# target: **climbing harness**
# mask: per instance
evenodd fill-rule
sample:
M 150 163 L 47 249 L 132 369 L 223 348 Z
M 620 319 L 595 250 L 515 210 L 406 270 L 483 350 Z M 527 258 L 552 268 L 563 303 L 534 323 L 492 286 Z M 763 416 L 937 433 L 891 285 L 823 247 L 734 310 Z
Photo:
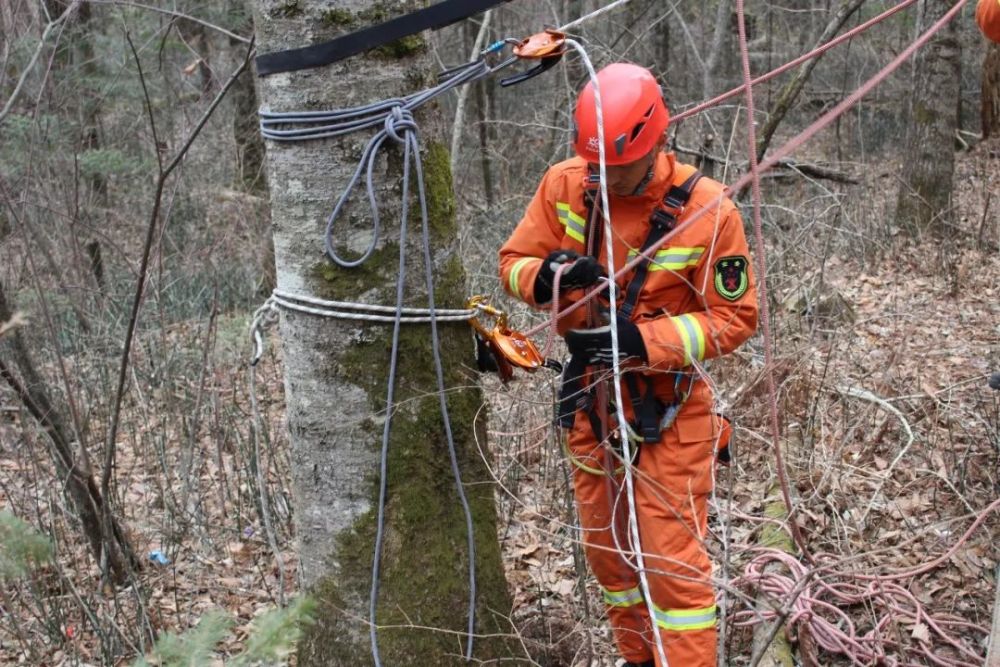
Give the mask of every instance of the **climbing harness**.
M 674 371 L 674 402 L 666 404 L 655 396 L 652 377 L 638 375 L 636 371 L 626 371 L 622 375 L 627 387 L 635 421 L 624 424 L 631 439 L 637 443 L 658 443 L 662 431 L 671 427 L 682 405 L 690 395 L 696 380 L 694 373 L 687 371 Z M 696 171 L 679 185 L 672 185 L 665 195 L 661 205 L 656 207 L 650 217 L 650 230 L 639 251 L 639 259 L 632 276 L 624 290 L 625 295 L 618 311 L 623 318 L 630 318 L 636 306 L 652 262 L 652 248 L 676 227 L 685 206 L 702 175 Z M 583 386 L 587 368 L 578 360 L 571 359 L 564 372 L 559 400 L 558 423 L 565 428 L 572 427 L 575 411 L 585 411 L 594 434 L 599 441 L 605 438 L 607 429 L 603 426 L 599 412 L 602 408 L 596 394 L 596 386 Z M 584 198 L 588 210 L 587 220 L 593 221 L 595 217 L 594 203 L 598 181 L 592 175 Z M 599 228 L 588 223 L 588 236 L 600 234 Z M 640 388 L 640 380 L 646 386 Z

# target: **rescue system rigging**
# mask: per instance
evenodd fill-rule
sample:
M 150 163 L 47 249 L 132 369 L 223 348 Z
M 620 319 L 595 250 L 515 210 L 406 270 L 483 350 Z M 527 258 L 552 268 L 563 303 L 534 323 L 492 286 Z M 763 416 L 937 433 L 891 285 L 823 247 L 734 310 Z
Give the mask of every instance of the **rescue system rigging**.
M 516 367 L 531 373 L 544 366 L 560 370 L 530 339 L 543 329 L 569 328 L 568 321 L 586 321 L 589 331 L 601 331 L 601 337 L 579 337 L 573 343 L 582 356 L 565 366 L 556 419 L 564 426 L 572 426 L 576 413 L 583 413 L 597 441 L 615 440 L 620 450 L 594 467 L 567 450 L 575 466 L 609 480 L 622 472 L 629 505 L 628 547 L 615 540 L 615 546 L 638 574 L 639 586 L 634 592 L 604 589 L 608 605 L 630 607 L 644 603 L 658 627 L 680 629 L 715 626 L 715 607 L 697 610 L 701 615 L 661 609 L 653 604 L 641 547 L 632 474 L 641 443 L 657 442 L 696 389 L 702 360 L 713 343 L 697 324 L 675 316 L 680 360 L 672 374 L 672 403 L 659 400 L 649 379 L 631 371 L 627 361 L 640 351 L 630 334 L 638 297 L 650 275 L 659 270 L 676 270 L 698 262 L 706 248 L 666 246 L 733 191 L 757 182 L 758 177 L 855 104 L 958 12 L 962 1 L 875 76 L 804 131 L 769 156 L 730 187 L 678 225 L 682 213 L 701 177 L 695 171 L 669 189 L 651 217 L 649 234 L 616 270 L 605 165 L 631 161 L 626 140 L 607 156 L 598 79 L 581 44 L 565 36 L 565 29 L 629 1 L 619 0 L 559 30 L 548 30 L 522 40 L 505 39 L 483 50 L 478 59 L 441 73 L 437 86 L 401 99 L 332 112 L 261 112 L 261 132 L 267 139 L 285 142 L 335 137 L 359 130 L 380 128 L 367 144 L 357 168 L 326 221 L 324 244 L 328 259 L 345 269 L 359 266 L 372 256 L 379 238 L 380 224 L 373 186 L 374 158 L 387 139 L 404 145 L 403 204 L 400 214 L 400 267 L 395 306 L 332 302 L 276 290 L 256 314 L 252 328 L 256 346 L 254 362 L 261 357 L 261 328 L 281 308 L 322 316 L 388 323 L 394 326 L 380 466 L 379 508 L 370 603 L 370 634 L 375 665 L 380 665 L 377 636 L 376 609 L 387 478 L 386 469 L 400 326 L 409 323 L 430 323 L 441 406 L 455 481 L 467 520 L 470 594 L 465 658 L 472 660 L 475 598 L 474 546 L 470 511 L 463 492 L 449 424 L 437 338 L 437 322 L 467 319 L 475 332 L 481 368 L 498 371 L 502 381 L 510 381 Z M 590 173 L 585 196 L 586 215 L 577 214 L 568 202 L 556 214 L 568 237 L 577 240 L 589 258 L 600 256 L 603 241 L 608 276 L 590 281 L 587 293 L 567 307 L 560 308 L 560 285 L 572 289 L 581 257 L 547 258 L 548 285 L 552 307 L 552 320 L 522 333 L 511 328 L 505 314 L 481 296 L 472 297 L 463 309 L 438 309 L 435 305 L 426 209 L 414 109 L 453 88 L 496 74 L 519 59 L 538 61 L 528 70 L 501 80 L 502 87 L 516 84 L 551 69 L 570 48 L 576 50 L 589 71 L 596 110 L 594 158 L 598 173 Z M 421 213 L 428 308 L 403 307 L 404 253 L 411 163 L 415 173 Z M 365 171 L 367 196 L 372 212 L 372 241 L 357 257 L 342 257 L 333 243 L 336 220 Z M 712 286 L 719 299 L 737 301 L 751 285 L 748 260 L 744 255 L 719 258 Z M 280 54 L 264 55 L 259 74 L 324 64 L 301 53 L 284 57 Z M 751 86 L 794 65 L 790 64 L 752 81 L 745 65 L 745 85 L 678 116 L 677 120 L 734 95 L 744 92 L 752 109 Z M 813 57 L 916 1 L 904 0 L 890 10 L 793 62 Z M 325 52 L 342 57 L 361 51 L 370 41 L 346 39 Z M 521 273 L 529 270 L 527 262 L 510 270 L 508 287 L 517 296 L 522 296 Z M 728 456 L 729 424 L 720 421 L 718 456 Z M 611 381 L 587 379 L 602 364 L 609 368 Z M 655 633 L 658 664 L 668 665 L 659 632 Z M 467 3 L 468 15 L 482 8 L 499 2 Z M 632 419 L 628 419 L 621 384 L 627 388 Z M 461 3 L 451 0 L 431 7 L 455 9 Z M 491 63 L 509 45 L 514 55 Z

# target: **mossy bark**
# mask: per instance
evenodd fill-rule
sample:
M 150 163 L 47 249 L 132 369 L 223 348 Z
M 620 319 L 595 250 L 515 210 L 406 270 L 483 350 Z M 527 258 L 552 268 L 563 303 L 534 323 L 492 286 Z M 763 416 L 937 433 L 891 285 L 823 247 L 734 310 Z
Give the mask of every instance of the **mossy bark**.
M 764 651 L 758 666 L 763 667 L 792 667 L 794 660 L 793 649 L 783 628 L 772 638 L 766 636 L 771 627 L 771 622 L 758 624 L 755 629 L 753 643 L 753 655 Z M 789 532 L 779 525 L 766 523 L 762 529 L 758 543 L 759 547 L 780 550 L 790 554 L 795 554 L 797 550 Z M 782 521 L 788 517 L 788 510 L 781 496 L 780 486 L 775 481 L 767 491 L 770 500 L 765 505 L 764 514 L 767 518 Z M 759 611 L 780 609 L 780 603 L 761 591 L 757 596 L 756 605 Z M 765 573 L 771 573 L 784 567 L 773 561 L 765 567 Z
M 392 326 L 333 320 L 285 312 L 281 324 L 289 423 L 293 452 L 293 481 L 301 580 L 317 599 L 319 622 L 304 636 L 298 656 L 300 665 L 372 665 L 368 634 L 369 600 L 377 514 L 381 435 L 386 413 L 386 387 Z M 378 610 L 380 654 L 384 665 L 463 665 L 469 584 L 466 523 L 453 478 L 440 408 L 430 331 L 427 325 L 405 325 L 401 332 L 388 461 L 388 485 Z M 266 170 L 270 182 L 278 284 L 284 290 L 330 299 L 392 305 L 394 299 L 400 246 L 406 250 L 406 306 L 427 306 L 419 207 L 401 202 L 402 150 L 387 144 L 377 163 L 376 178 L 383 228 L 372 257 L 355 270 L 329 264 L 321 255 L 324 219 L 349 179 L 367 136 L 351 135 L 343 139 L 267 146 Z M 496 537 L 493 488 L 485 465 L 484 435 L 474 429 L 483 399 L 471 372 L 473 347 L 467 324 L 441 324 L 439 330 L 448 408 L 463 483 L 473 514 L 477 579 L 475 661 L 510 661 L 513 650 L 505 641 L 483 637 L 505 633 L 506 622 L 495 615 L 510 608 Z M 409 93 L 433 80 L 433 64 L 419 49 L 396 58 L 360 56 L 325 68 L 259 79 L 261 104 L 277 111 L 355 106 Z M 457 252 L 458 236 L 448 156 L 432 109 L 418 112 L 428 205 L 436 304 L 440 309 L 461 307 L 466 296 L 465 273 Z M 256 0 L 256 27 L 261 53 L 301 45 L 307 35 L 331 36 L 358 28 L 359 17 L 377 16 L 388 3 L 343 2 L 334 13 L 321 0 L 297 0 L 295 15 L 289 15 L 287 0 Z M 334 231 L 334 245 L 347 255 L 356 254 L 370 239 L 367 198 L 358 191 Z M 399 212 L 404 204 L 410 207 L 408 238 L 400 238 Z

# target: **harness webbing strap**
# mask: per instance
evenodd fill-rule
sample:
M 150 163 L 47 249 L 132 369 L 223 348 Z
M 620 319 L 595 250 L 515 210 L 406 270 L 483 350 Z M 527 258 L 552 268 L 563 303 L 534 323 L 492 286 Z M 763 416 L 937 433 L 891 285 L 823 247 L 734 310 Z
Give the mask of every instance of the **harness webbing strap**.
M 695 185 L 702 175 L 696 171 L 679 186 L 672 186 L 664 198 L 664 203 L 668 208 L 657 208 L 651 217 L 651 226 L 650 231 L 640 250 L 644 258 L 638 263 L 632 278 L 626 288 L 625 298 L 619 309 L 622 316 L 630 319 L 649 270 L 651 260 L 646 253 L 677 225 L 677 219 L 675 211 L 679 212 L 689 199 Z
M 445 0 L 433 5 L 345 35 L 314 45 L 259 55 L 255 60 L 258 76 L 325 66 L 359 53 L 417 33 L 429 29 L 439 29 L 510 0 Z

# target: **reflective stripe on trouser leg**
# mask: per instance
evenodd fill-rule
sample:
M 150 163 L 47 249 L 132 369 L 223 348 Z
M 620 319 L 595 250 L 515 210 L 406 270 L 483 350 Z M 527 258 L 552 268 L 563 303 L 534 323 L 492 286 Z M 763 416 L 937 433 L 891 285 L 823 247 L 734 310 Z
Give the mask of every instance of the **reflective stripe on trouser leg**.
M 717 646 L 715 594 L 711 581 L 711 564 L 700 535 L 705 535 L 707 519 L 707 496 L 672 496 L 663 490 L 650 489 L 651 484 L 644 484 L 644 488 L 637 489 L 637 510 L 655 616 L 655 622 L 662 639 L 669 665 L 692 667 L 715 667 Z
M 639 590 L 638 578 L 632 567 L 618 552 L 615 533 L 623 540 L 628 539 L 621 521 L 612 533 L 614 503 L 608 487 L 614 483 L 612 478 L 602 474 L 595 474 L 575 465 L 572 469 L 574 490 L 585 553 L 589 564 L 602 589 L 608 617 L 619 653 L 628 661 L 640 663 L 653 658 L 648 610 Z M 586 464 L 586 468 L 598 470 L 604 465 L 602 448 L 598 446 L 593 436 L 586 415 L 578 411 L 567 445 L 572 455 Z M 619 498 L 618 507 L 625 507 L 624 498 Z
M 663 434 L 660 443 L 643 448 L 636 487 L 636 506 L 657 630 L 660 634 L 670 667 L 715 667 L 717 643 L 715 616 L 715 592 L 711 580 L 712 567 L 703 539 L 707 532 L 707 503 L 712 465 L 712 416 L 697 417 L 682 414 L 674 428 Z

